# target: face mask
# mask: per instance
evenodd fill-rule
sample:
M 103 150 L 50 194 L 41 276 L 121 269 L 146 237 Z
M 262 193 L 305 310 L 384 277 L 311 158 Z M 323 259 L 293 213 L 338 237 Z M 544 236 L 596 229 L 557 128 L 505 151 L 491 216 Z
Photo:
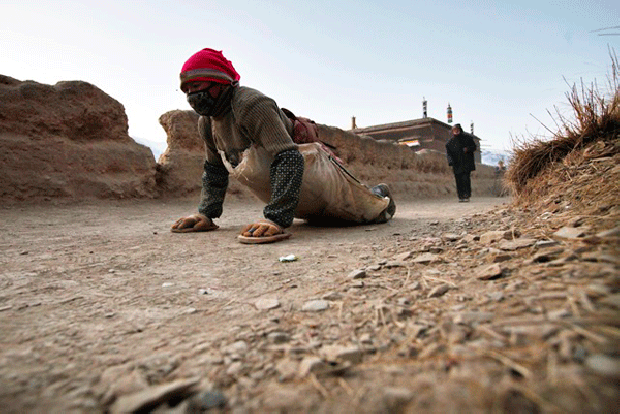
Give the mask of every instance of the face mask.
M 188 102 L 193 109 L 199 114 L 205 116 L 212 116 L 217 103 L 217 99 L 212 98 L 209 93 L 207 88 L 207 90 L 203 90 L 189 93 L 187 97 Z
M 225 113 L 229 109 L 234 87 L 234 83 L 233 85 L 220 90 L 218 98 L 213 97 L 210 92 L 213 87 L 190 93 L 187 96 L 188 103 L 199 115 L 217 117 Z

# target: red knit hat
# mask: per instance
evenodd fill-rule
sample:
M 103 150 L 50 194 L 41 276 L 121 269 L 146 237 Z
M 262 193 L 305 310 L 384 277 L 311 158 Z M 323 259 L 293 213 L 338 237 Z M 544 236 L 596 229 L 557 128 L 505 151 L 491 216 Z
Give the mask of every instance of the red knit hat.
M 231 62 L 224 57 L 221 51 L 217 51 L 209 48 L 205 48 L 191 56 L 184 64 L 181 70 L 180 77 L 182 90 L 185 83 L 192 81 L 212 81 L 225 84 L 230 84 L 239 80 L 240 76 L 234 68 Z

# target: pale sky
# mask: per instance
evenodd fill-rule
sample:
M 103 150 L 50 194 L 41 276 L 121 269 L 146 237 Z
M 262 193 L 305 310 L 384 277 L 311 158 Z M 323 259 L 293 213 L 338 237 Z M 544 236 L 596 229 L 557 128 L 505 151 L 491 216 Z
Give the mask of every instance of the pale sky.
M 359 127 L 421 118 L 423 96 L 428 102 L 428 116 L 445 121 L 448 102 L 452 106 L 454 117 L 468 132 L 471 120 L 486 149 L 510 150 L 512 137 L 525 137 L 546 132 L 534 116 L 549 126 L 554 125 L 546 110 L 568 111 L 565 94 L 573 82 L 606 84 L 611 61 L 608 49 L 620 50 L 620 28 L 620 1 L 489 1 L 388 1 L 312 0 L 278 1 L 223 0 L 205 1 L 162 0 L 140 1 L 48 1 L 0 1 L 0 74 L 52 85 L 61 80 L 82 80 L 96 85 L 126 107 L 131 137 L 160 142 L 167 138 L 157 119 L 171 109 L 190 109 L 179 87 L 178 76 L 185 59 L 206 46 L 223 51 L 241 75 L 240 84 L 258 89 L 274 99 L 279 105 L 318 122 L 348 130 L 355 115 Z

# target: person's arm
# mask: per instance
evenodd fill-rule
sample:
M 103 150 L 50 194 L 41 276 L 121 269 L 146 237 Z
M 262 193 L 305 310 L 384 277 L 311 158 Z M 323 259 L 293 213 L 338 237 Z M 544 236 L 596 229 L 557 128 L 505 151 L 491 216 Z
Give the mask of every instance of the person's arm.
M 264 209 L 263 213 L 265 217 L 283 228 L 287 228 L 291 226 L 294 218 L 294 214 L 298 204 L 304 168 L 304 158 L 296 148 L 278 153 L 271 164 L 270 171 L 271 199 Z
M 446 143 L 446 154 L 449 167 L 454 165 L 454 161 L 451 149 L 451 140 Z
M 470 135 L 466 135 L 466 141 L 465 139 L 466 144 L 463 147 L 463 152 L 466 153 L 474 153 L 477 148 L 477 147 L 474 140 Z
M 272 99 L 262 96 L 255 100 L 244 108 L 239 117 L 242 121 L 243 128 L 252 140 L 261 144 L 274 158 L 270 168 L 271 199 L 263 211 L 264 216 L 282 228 L 286 228 L 292 225 L 294 214 L 298 204 L 304 167 L 304 160 L 290 136 L 280 110 Z
M 218 152 L 212 137 L 210 123 L 208 117 L 200 116 L 198 124 L 199 133 L 205 144 L 206 158 L 204 165 L 204 171 L 202 175 L 202 183 L 201 200 L 198 209 L 199 212 L 210 219 L 220 217 L 223 211 L 223 204 L 228 184 L 229 173 L 225 167 Z

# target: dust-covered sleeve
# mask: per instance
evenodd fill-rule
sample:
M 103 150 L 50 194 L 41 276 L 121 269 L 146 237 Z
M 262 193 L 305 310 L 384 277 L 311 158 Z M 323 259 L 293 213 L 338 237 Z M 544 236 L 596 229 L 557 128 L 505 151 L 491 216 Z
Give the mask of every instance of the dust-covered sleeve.
M 263 212 L 264 216 L 284 228 L 290 227 L 293 221 L 295 211 L 299 202 L 299 197 L 304 168 L 304 160 L 287 129 L 287 119 L 273 100 L 261 94 L 252 96 L 244 102 L 239 111 L 239 119 L 241 128 L 251 141 L 263 146 L 274 158 L 270 167 L 270 175 L 271 197 Z
M 205 144 L 206 157 L 203 169 L 201 199 L 198 211 L 206 216 L 210 218 L 220 217 L 223 211 L 223 204 L 226 192 L 228 186 L 229 174 L 222 161 L 212 136 L 210 121 L 207 117 L 202 116 L 199 118 L 198 127 L 199 133 Z

